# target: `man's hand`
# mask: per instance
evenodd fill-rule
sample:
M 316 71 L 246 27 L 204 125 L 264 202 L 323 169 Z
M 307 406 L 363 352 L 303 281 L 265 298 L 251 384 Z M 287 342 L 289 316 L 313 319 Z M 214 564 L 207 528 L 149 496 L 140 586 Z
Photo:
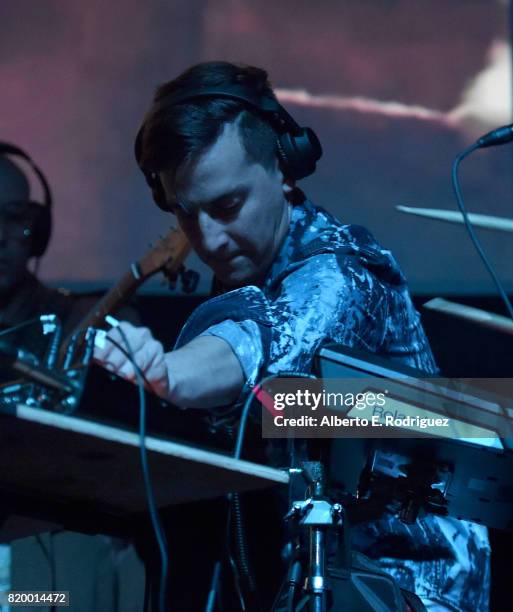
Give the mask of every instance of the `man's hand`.
M 122 347 L 126 348 L 119 330 L 123 330 L 139 368 L 144 374 L 153 392 L 178 406 L 189 407 L 207 408 L 229 404 L 237 399 L 243 387 L 244 375 L 238 359 L 227 342 L 214 336 L 199 336 L 178 350 L 164 353 L 162 344 L 154 339 L 149 329 L 142 327 L 135 327 L 127 322 L 122 322 L 119 326 L 109 331 L 103 348 L 95 347 L 94 356 L 97 361 L 109 370 L 132 382 L 136 382 L 135 370 L 127 356 L 108 339 L 111 338 Z
M 154 339 L 149 329 L 144 327 L 136 327 L 127 322 L 122 322 L 119 326 L 110 330 L 105 339 L 105 346 L 101 348 L 95 346 L 94 353 L 95 360 L 110 371 L 132 382 L 137 382 L 134 366 L 123 352 L 108 339 L 111 338 L 128 352 L 127 347 L 119 329 L 123 331 L 137 364 L 150 385 L 152 391 L 165 399 L 169 399 L 169 378 L 162 344 Z

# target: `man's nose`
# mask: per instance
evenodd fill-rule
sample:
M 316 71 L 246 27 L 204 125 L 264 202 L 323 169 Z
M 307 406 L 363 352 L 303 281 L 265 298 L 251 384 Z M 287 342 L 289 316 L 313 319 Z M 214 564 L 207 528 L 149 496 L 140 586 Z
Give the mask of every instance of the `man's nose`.
M 228 237 L 223 224 L 209 216 L 206 212 L 200 211 L 198 218 L 198 224 L 203 248 L 206 252 L 217 256 L 221 255 L 228 242 Z

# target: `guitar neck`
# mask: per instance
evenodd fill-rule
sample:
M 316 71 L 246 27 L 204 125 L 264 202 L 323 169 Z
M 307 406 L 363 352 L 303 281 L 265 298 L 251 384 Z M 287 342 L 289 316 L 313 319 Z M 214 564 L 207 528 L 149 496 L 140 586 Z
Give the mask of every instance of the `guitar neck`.
M 190 246 L 183 232 L 173 228 L 148 254 L 136 263 L 132 263 L 129 270 L 114 287 L 109 290 L 63 341 L 59 353 L 60 361 L 64 358 L 72 337 L 77 333 L 90 327 L 101 327 L 104 323 L 104 318 L 118 308 L 151 276 L 164 269 L 171 275 L 177 272 L 181 267 L 190 250 Z
M 116 310 L 132 296 L 140 285 L 144 282 L 145 278 L 139 274 L 137 264 L 132 264 L 130 271 L 125 274 L 117 284 L 113 287 L 104 295 L 90 312 L 81 320 L 79 324 L 73 332 L 74 333 L 80 329 L 84 329 L 88 327 L 98 327 L 102 325 L 106 316 Z

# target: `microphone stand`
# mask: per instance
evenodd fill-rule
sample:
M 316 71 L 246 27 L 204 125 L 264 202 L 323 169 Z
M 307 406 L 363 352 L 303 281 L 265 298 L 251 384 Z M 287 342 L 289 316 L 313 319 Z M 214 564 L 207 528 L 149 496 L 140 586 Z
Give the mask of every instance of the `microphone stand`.
M 53 314 L 41 315 L 40 320 L 43 326 L 43 335 L 52 334 L 52 338 L 47 353 L 44 365 L 48 370 L 52 370 L 55 367 L 62 336 L 62 325 L 59 318 Z

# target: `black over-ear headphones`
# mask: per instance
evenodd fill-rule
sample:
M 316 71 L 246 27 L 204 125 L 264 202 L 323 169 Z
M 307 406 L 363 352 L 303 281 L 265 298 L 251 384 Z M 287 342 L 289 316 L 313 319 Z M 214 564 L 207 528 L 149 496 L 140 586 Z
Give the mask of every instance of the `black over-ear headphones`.
M 48 246 L 50 240 L 52 227 L 52 197 L 49 185 L 43 173 L 27 153 L 18 147 L 12 144 L 4 142 L 0 142 L 0 155 L 16 156 L 25 160 L 32 168 L 40 183 L 43 191 L 44 199 L 42 203 L 31 201 L 27 203 L 35 211 L 34 220 L 34 224 L 32 229 L 31 250 L 30 255 L 36 257 L 41 257 L 45 252 Z
M 275 96 L 269 93 L 258 95 L 249 87 L 239 84 L 233 84 L 228 86 L 218 87 L 208 87 L 190 90 L 165 96 L 156 102 L 160 105 L 173 105 L 199 98 L 225 98 L 241 101 L 247 105 L 271 125 L 277 135 L 277 151 L 280 161 L 280 166 L 285 176 L 294 180 L 299 180 L 313 173 L 316 167 L 316 163 L 322 155 L 322 148 L 318 138 L 314 131 L 308 127 L 300 127 L 287 111 L 279 103 Z M 149 171 L 141 166 L 142 139 L 145 126 L 144 122 L 137 135 L 135 143 L 135 156 L 138 164 L 145 176 L 146 180 L 152 191 L 154 200 L 161 209 L 168 211 L 164 190 L 160 180 L 156 172 Z

